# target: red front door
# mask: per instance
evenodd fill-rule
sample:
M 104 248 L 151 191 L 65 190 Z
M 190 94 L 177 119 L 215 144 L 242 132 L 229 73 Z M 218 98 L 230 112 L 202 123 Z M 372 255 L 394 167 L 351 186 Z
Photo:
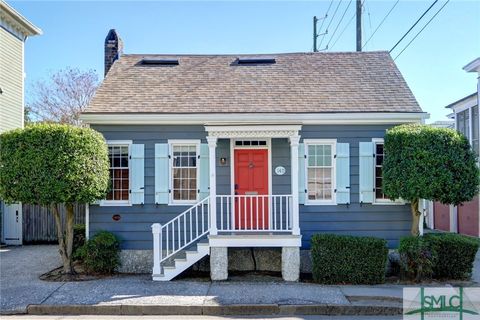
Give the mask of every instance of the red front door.
M 236 196 L 235 205 L 235 229 L 258 230 L 268 229 L 268 169 L 268 150 L 264 149 L 237 149 L 234 151 L 235 165 L 234 171 L 235 191 Z M 264 195 L 264 197 L 254 197 L 257 195 Z

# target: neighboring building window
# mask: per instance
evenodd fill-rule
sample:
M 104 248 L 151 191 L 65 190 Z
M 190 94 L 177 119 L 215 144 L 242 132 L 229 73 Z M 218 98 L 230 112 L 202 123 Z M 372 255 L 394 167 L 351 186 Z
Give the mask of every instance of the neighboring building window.
M 111 201 L 122 201 L 129 202 L 129 191 L 130 187 L 129 174 L 129 144 L 122 145 L 110 144 L 108 147 L 109 158 L 110 164 L 110 186 L 109 191 L 107 194 L 106 200 Z
M 477 156 L 479 156 L 480 145 L 479 144 L 479 109 L 478 105 L 472 108 L 472 140 L 471 138 L 472 144 L 473 150 L 474 150 Z
M 334 196 L 334 164 L 335 142 L 307 142 L 305 141 L 307 153 L 307 168 L 306 172 L 307 178 L 307 186 L 308 202 L 313 203 L 332 203 Z
M 172 180 L 172 202 L 180 203 L 184 202 L 189 203 L 197 201 L 198 189 L 198 156 L 199 144 L 175 144 L 171 144 L 172 158 L 171 174 Z
M 457 122 L 457 130 L 470 140 L 470 124 L 469 109 L 467 109 L 463 111 L 456 114 Z
M 387 196 L 383 192 L 383 162 L 385 154 L 384 153 L 384 146 L 383 142 L 375 142 L 375 177 L 374 181 L 375 185 L 375 200 L 380 202 L 384 200 L 389 200 Z

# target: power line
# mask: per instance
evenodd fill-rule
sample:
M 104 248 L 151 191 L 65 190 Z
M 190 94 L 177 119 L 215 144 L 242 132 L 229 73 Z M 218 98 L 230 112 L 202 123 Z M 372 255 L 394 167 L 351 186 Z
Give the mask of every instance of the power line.
M 382 25 L 385 21 L 396 6 L 399 2 L 401 0 L 397 0 L 392 7 L 379 24 L 369 38 L 364 44 L 362 47 L 362 50 L 366 45 L 372 38 Z
M 389 52 L 390 54 L 398 45 L 409 33 L 418 23 L 430 10 L 438 1 L 439 0 L 435 0 L 430 6 L 410 28 L 401 38 L 393 47 Z
M 372 33 L 372 29 L 371 18 L 371 14 L 369 8 L 369 7 L 365 2 L 365 7 L 367 11 L 369 22 L 369 29 L 371 35 Z M 363 45 L 362 48 L 363 50 Z
M 324 17 L 324 19 L 322 19 L 322 23 L 319 29 L 321 31 L 325 22 L 325 21 L 328 16 L 328 14 L 332 5 L 334 0 L 331 0 L 331 1 Z
M 430 23 L 442 10 L 448 3 L 451 0 L 447 0 L 445 3 L 432 17 L 424 26 L 415 36 L 407 45 L 394 59 L 395 60 L 401 55 L 420 34 Z
M 354 0 L 350 0 L 346 8 L 343 13 L 343 14 L 338 23 L 331 37 L 326 46 L 328 49 L 328 47 L 334 36 L 345 16 L 345 15 L 353 1 Z
M 328 30 L 330 26 L 333 21 L 335 16 L 342 1 L 343 0 L 340 0 L 338 3 L 338 4 L 333 14 L 332 18 L 326 28 L 326 33 L 328 33 Z M 323 42 L 324 37 L 322 37 L 320 44 L 320 48 Z
M 356 16 L 356 13 L 354 13 L 339 35 L 333 44 L 332 43 L 331 49 L 332 49 L 341 37 Z
M 355 12 L 345 26 L 333 44 L 332 43 L 331 50 L 335 45 L 340 39 L 348 27 L 356 16 L 356 12 Z M 362 5 L 363 6 L 366 0 L 363 0 Z

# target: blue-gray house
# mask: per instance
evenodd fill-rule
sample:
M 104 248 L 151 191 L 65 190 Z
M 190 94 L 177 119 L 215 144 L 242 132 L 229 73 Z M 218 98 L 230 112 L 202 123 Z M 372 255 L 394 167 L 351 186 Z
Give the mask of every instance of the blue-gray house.
M 409 205 L 389 200 L 382 192 L 383 137 L 387 128 L 404 123 L 421 122 L 428 116 L 421 109 L 389 54 L 385 52 L 298 53 L 260 55 L 156 55 L 122 54 L 122 42 L 113 29 L 107 37 L 105 47 L 106 76 L 96 95 L 82 117 L 83 121 L 103 134 L 109 146 L 112 187 L 105 200 L 89 206 L 87 225 L 90 236 L 99 230 L 110 230 L 122 239 L 122 268 L 129 271 L 153 270 L 153 280 L 170 280 L 209 254 L 212 280 L 228 278 L 229 251 L 233 248 L 278 248 L 284 280 L 298 280 L 300 266 L 300 252 L 309 249 L 311 236 L 316 233 L 331 233 L 381 237 L 387 240 L 390 247 L 396 247 L 400 237 L 408 234 L 411 222 Z

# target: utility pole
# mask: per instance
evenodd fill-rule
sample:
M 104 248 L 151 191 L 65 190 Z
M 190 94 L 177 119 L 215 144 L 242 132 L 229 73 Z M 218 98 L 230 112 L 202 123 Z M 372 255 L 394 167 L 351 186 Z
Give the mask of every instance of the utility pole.
M 362 5 L 361 0 L 356 0 L 356 51 L 360 52 L 361 50 L 362 52 Z
M 316 16 L 314 16 L 313 19 L 313 52 L 318 52 L 317 45 L 317 37 L 318 39 L 317 30 L 317 24 L 318 20 Z

